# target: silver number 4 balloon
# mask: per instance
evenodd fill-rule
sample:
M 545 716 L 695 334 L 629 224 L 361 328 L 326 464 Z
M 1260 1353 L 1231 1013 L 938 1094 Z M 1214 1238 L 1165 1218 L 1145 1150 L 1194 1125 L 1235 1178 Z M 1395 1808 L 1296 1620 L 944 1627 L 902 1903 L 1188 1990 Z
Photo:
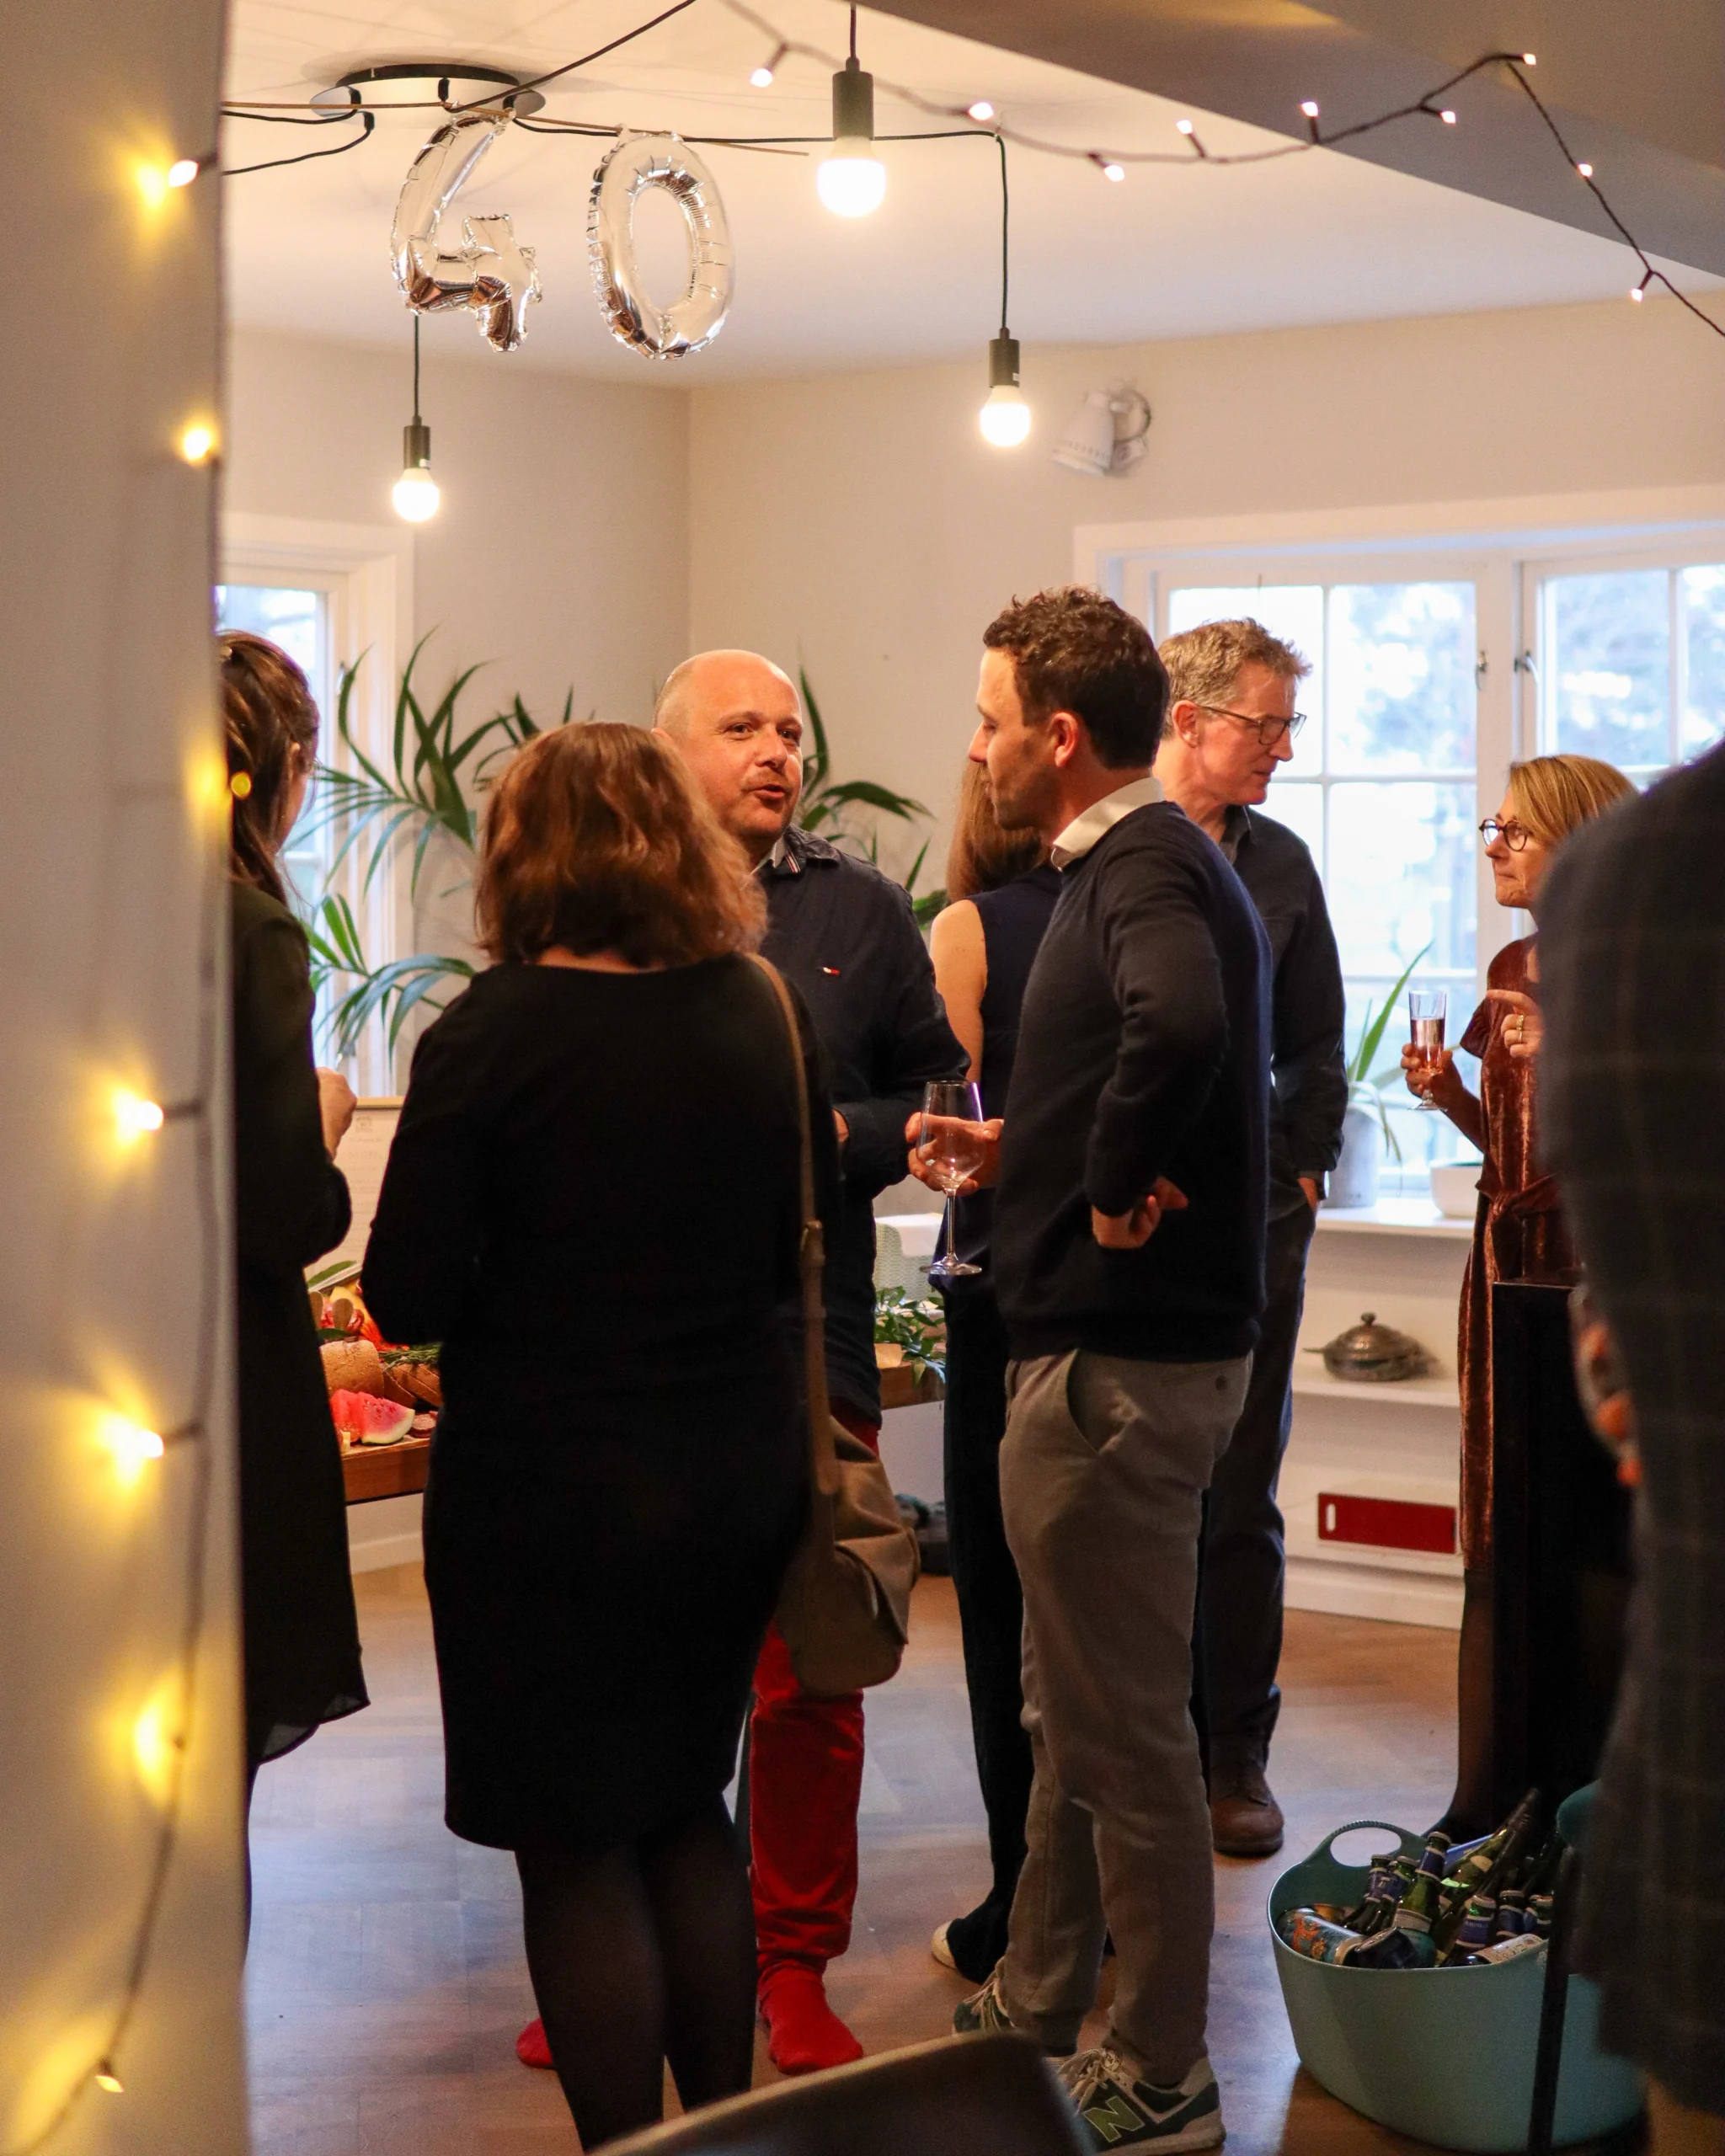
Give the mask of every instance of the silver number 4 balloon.
M 525 337 L 526 309 L 542 296 L 533 248 L 517 243 L 508 213 L 462 219 L 460 247 L 451 250 L 441 244 L 441 229 L 451 203 L 491 146 L 510 122 L 507 113 L 482 109 L 457 115 L 436 131 L 417 156 L 399 195 L 392 233 L 392 257 L 396 280 L 413 312 L 428 313 L 466 308 L 474 312 L 481 334 L 501 352 L 515 349 Z

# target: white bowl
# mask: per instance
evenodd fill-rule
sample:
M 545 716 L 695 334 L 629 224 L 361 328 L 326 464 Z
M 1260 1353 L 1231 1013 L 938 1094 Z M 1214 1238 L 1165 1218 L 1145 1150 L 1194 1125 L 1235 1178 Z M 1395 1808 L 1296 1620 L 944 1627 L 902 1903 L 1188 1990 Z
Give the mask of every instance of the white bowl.
M 1430 1170 L 1431 1198 L 1441 1214 L 1450 1218 L 1472 1218 L 1477 1209 L 1477 1184 L 1482 1165 L 1477 1161 L 1434 1163 Z

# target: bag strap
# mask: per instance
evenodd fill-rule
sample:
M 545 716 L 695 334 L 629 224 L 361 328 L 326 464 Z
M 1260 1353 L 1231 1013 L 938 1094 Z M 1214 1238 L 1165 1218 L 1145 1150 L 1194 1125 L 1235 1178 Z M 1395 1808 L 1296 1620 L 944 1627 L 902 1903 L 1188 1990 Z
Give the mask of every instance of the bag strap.
M 800 1027 L 789 990 L 779 971 L 756 953 L 750 957 L 772 986 L 782 1017 L 790 1050 L 799 1130 L 799 1230 L 798 1259 L 803 1315 L 804 1380 L 813 1486 L 823 1496 L 836 1495 L 841 1484 L 832 1432 L 825 1351 L 824 1273 L 824 1233 L 815 1200 L 811 1119 Z

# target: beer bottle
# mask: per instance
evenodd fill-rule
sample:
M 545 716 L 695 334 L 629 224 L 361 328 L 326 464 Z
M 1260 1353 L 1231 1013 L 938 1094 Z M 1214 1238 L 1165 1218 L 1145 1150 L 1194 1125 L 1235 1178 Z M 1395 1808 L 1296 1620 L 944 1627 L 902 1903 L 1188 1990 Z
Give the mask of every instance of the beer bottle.
M 1396 1866 L 1405 1862 L 1393 1851 L 1372 1858 L 1366 1897 L 1350 1919 L 1351 1928 L 1368 1937 L 1391 1928 L 1396 1907 L 1405 1892 L 1408 1878 L 1399 1876 Z M 1407 1866 L 1407 1877 L 1412 1876 L 1412 1866 Z
M 1498 1937 L 1518 1935 L 1528 1928 L 1527 1897 L 1525 1893 L 1511 1888 L 1504 1892 L 1498 1900 L 1496 1933 Z
M 1496 1902 L 1486 1897 L 1476 1897 L 1468 1900 L 1462 1923 L 1445 1960 L 1465 1963 L 1492 1942 L 1498 1913 Z
M 1426 1836 L 1424 1849 L 1418 1861 L 1418 1870 L 1441 1884 L 1445 1875 L 1447 1855 L 1451 1845 L 1450 1838 L 1439 1830 L 1434 1830 Z
M 1363 1940 L 1347 1952 L 1348 1967 L 1377 1970 L 1401 1970 L 1430 1967 L 1437 1957 L 1429 1933 L 1395 1926 Z
M 1530 1898 L 1528 1914 L 1530 1921 L 1527 1929 L 1543 1939 L 1548 1939 L 1551 1933 L 1554 1897 L 1548 1892 L 1535 1895 Z
M 1473 1892 L 1495 1899 L 1503 1884 L 1519 1866 L 1536 1827 L 1540 1797 L 1537 1790 L 1530 1791 L 1503 1828 L 1469 1861 L 1474 1865 L 1496 1844 L 1489 1865 Z M 1466 1916 L 1466 1903 L 1454 1900 L 1434 1926 L 1434 1936 L 1440 1954 L 1449 1949 Z
M 1530 1900 L 1535 1896 L 1549 1892 L 1554 1886 L 1566 1845 L 1561 1834 L 1553 1830 L 1528 1865 L 1524 1876 L 1516 1882 Z

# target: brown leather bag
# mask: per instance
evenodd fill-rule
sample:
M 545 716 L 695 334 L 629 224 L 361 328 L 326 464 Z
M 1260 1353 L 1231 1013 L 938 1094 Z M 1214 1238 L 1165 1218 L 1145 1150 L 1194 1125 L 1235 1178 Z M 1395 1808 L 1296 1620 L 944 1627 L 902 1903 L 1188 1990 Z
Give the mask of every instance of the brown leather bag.
M 815 1201 L 809 1108 L 799 1027 L 788 990 L 775 968 L 757 956 L 755 962 L 772 985 L 783 1016 L 793 1069 L 800 1128 L 800 1271 L 808 1427 L 811 1460 L 811 1502 L 808 1524 L 783 1584 L 776 1618 L 801 1689 L 814 1696 L 836 1696 L 889 1680 L 900 1668 L 908 1636 L 911 1592 L 920 1568 L 916 1542 L 901 1519 L 885 1470 L 876 1455 L 831 1417 L 826 1380 L 823 1294 L 824 1242 Z

